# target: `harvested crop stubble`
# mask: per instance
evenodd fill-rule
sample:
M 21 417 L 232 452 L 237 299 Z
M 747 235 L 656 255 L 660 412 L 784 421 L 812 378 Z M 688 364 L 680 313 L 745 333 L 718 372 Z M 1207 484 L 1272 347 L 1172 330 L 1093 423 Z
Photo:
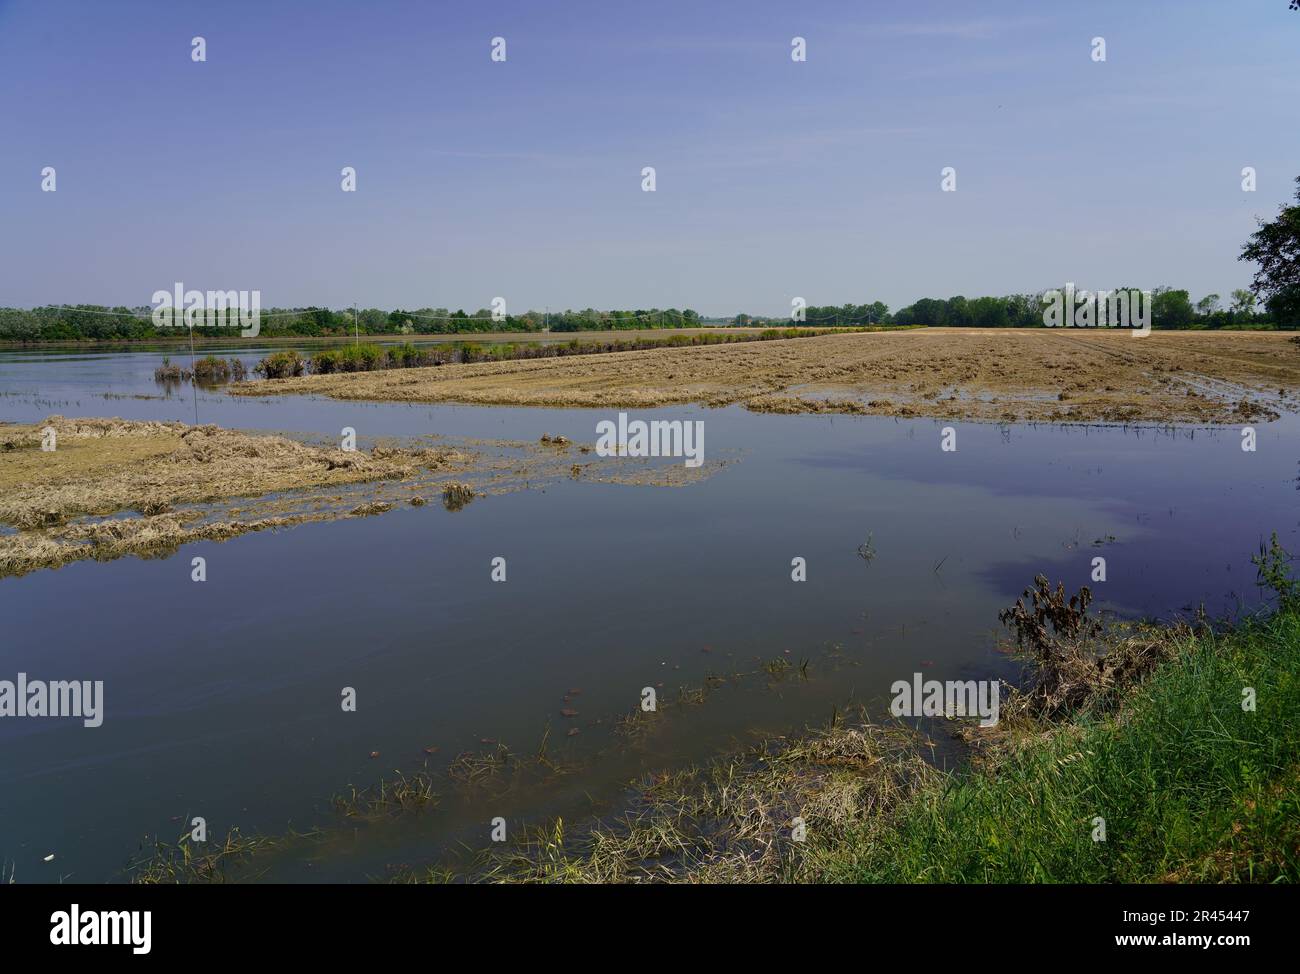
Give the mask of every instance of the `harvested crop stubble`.
M 225 540 L 244 533 L 308 523 L 384 514 L 398 507 L 422 506 L 427 496 L 441 496 L 448 511 L 461 510 L 476 497 L 507 493 L 572 479 L 573 453 L 590 451 L 558 436 L 549 443 L 477 439 L 425 447 L 377 445 L 367 452 L 308 445 L 282 436 L 248 434 L 212 426 L 54 417 L 33 426 L 0 425 L 0 521 L 19 530 L 0 530 L 0 577 L 85 559 L 107 560 L 130 554 L 153 556 L 170 554 L 183 544 L 201 540 Z M 600 457 L 582 467 L 584 484 L 686 485 L 722 469 L 728 460 L 713 460 L 693 469 L 671 460 Z M 44 428 L 54 428 L 57 448 L 50 453 L 39 449 Z
M 401 481 L 423 472 L 449 472 L 467 467 L 473 455 L 444 447 L 411 449 L 376 447 L 369 453 L 306 445 L 284 437 L 247 434 L 217 427 L 114 419 L 68 419 L 55 415 L 36 425 L 0 428 L 0 520 L 21 530 L 0 536 L 0 576 L 85 558 L 114 558 L 124 554 L 171 550 L 181 543 L 202 539 L 222 540 L 245 532 L 340 516 L 338 511 L 233 519 L 220 523 L 195 524 L 205 516 L 201 509 L 174 510 L 175 506 L 211 504 L 225 500 L 380 481 Z M 43 429 L 54 429 L 56 450 L 40 450 Z M 84 520 L 128 511 L 143 515 L 104 521 Z
M 16 427 L 0 432 L 0 454 L 6 458 L 0 473 L 0 519 L 23 529 L 58 524 L 75 515 L 105 515 L 127 510 L 162 514 L 175 505 L 262 494 L 293 489 L 409 477 L 419 468 L 448 467 L 466 457 L 446 448 L 407 450 L 376 448 L 369 453 L 306 445 L 283 437 L 253 435 L 208 425 L 193 427 L 178 423 L 134 422 L 115 419 L 65 419 L 55 415 L 33 427 Z M 39 449 L 42 428 L 55 429 L 57 449 L 49 453 Z
M 738 403 L 758 412 L 829 412 L 997 421 L 1231 423 L 1276 417 L 1279 409 L 1300 410 L 1300 347 L 1281 332 L 1155 332 L 1139 339 L 1126 332 L 1049 329 L 932 329 L 861 333 L 716 346 L 655 349 L 565 358 L 468 365 L 244 383 L 231 388 L 238 395 L 321 394 L 340 399 L 571 407 L 644 408 L 691 403 L 719 406 Z

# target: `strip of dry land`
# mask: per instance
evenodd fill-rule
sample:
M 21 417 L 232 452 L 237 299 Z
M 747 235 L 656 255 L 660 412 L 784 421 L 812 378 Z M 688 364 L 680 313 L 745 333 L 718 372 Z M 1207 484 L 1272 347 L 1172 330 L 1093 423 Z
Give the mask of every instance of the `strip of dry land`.
M 842 413 L 993 421 L 1219 423 L 1276 418 L 1280 411 L 1300 411 L 1300 341 L 1293 334 L 1272 332 L 1155 332 L 1140 338 L 1128 332 L 1032 329 L 927 329 L 848 334 L 714 346 L 654 349 L 576 357 L 459 365 L 248 382 L 232 387 L 236 395 L 319 394 L 336 399 L 561 407 L 648 408 L 695 403 L 713 406 L 740 404 L 754 411 L 778 413 Z
M 479 496 L 528 488 L 566 479 L 619 484 L 675 486 L 708 476 L 726 461 L 709 463 L 697 468 L 650 460 L 596 457 L 589 447 L 551 436 L 539 443 L 499 440 L 472 440 L 401 445 L 383 443 L 356 450 L 306 443 L 283 436 L 248 433 L 209 425 L 52 416 L 39 424 L 0 426 L 0 578 L 86 559 L 109 560 L 128 555 L 163 556 L 192 541 L 228 539 L 249 532 L 388 512 L 397 506 L 423 506 L 432 498 L 457 511 Z

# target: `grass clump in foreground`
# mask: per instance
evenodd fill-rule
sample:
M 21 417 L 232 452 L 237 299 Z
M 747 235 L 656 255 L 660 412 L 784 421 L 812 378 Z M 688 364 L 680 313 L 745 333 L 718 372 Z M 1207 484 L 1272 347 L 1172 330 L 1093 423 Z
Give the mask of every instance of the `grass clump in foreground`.
M 793 740 L 779 739 L 761 744 L 729 761 L 651 777 L 642 783 L 636 806 L 619 822 L 567 831 L 563 820 L 527 832 L 509 853 L 493 856 L 486 866 L 486 879 L 507 882 L 644 882 L 648 881 L 753 882 L 801 879 L 802 866 L 794 843 L 788 841 L 798 816 L 810 831 L 824 823 L 843 823 L 886 814 L 936 773 L 915 751 L 908 734 L 869 726 L 850 730 L 837 726 Z
M 138 855 L 127 863 L 126 876 L 132 884 L 199 884 L 254 881 L 262 878 L 269 867 L 262 862 L 296 846 L 324 841 L 329 833 L 321 826 L 304 831 L 293 831 L 280 835 L 245 835 L 237 828 L 232 828 L 223 838 L 196 843 L 188 831 L 172 843 L 156 839 L 143 844 Z M 422 771 L 409 774 L 397 773 L 393 779 L 383 779 L 368 788 L 349 787 L 348 791 L 334 796 L 329 803 L 338 819 L 352 826 L 378 823 L 401 814 L 436 809 L 440 800 L 431 775 Z
M 142 849 L 140 856 L 127 865 L 133 883 L 143 885 L 190 883 L 224 883 L 230 879 L 230 871 L 246 863 L 255 856 L 268 853 L 286 840 L 269 837 L 242 835 L 238 829 L 233 829 L 219 842 L 197 844 L 191 841 L 190 834 L 185 832 L 173 845 L 158 840 Z
M 1300 708 L 1300 616 L 1293 606 L 1264 621 L 1247 621 L 1225 635 L 1207 631 L 1175 637 L 1177 652 L 1109 714 L 1082 712 L 1058 726 L 1037 730 L 1032 725 L 990 765 L 916 794 L 886 828 L 854 831 L 816 855 L 818 868 L 826 879 L 880 882 L 1265 882 L 1300 879 L 1300 749 L 1296 723 Z M 1257 711 L 1242 711 L 1243 689 L 1250 687 L 1257 693 Z
M 714 766 L 645 782 L 638 805 L 623 820 L 567 834 L 562 821 L 531 833 L 512 853 L 494 859 L 487 876 L 500 881 L 795 881 L 988 883 L 1001 882 L 1271 882 L 1300 880 L 1300 595 L 1285 569 L 1286 557 L 1275 541 L 1257 557 L 1261 579 L 1279 595 L 1277 612 L 1217 630 L 1203 623 L 1100 628 L 1084 616 L 1087 595 L 1068 601 L 1042 578 L 1006 616 L 1030 654 L 1029 680 L 1004 706 L 1002 724 L 988 732 L 969 731 L 974 760 L 957 772 L 942 773 L 922 760 L 914 739 L 901 730 L 835 727 L 795 741 L 781 741 Z M 803 842 L 795 841 L 796 818 L 807 831 Z
M 1276 589 L 1279 605 L 1272 617 L 1245 619 L 1222 633 L 1204 625 L 1163 629 L 1163 659 L 1145 668 L 1132 661 L 1155 656 L 1149 631 L 1121 642 L 1115 652 L 1134 675 L 1128 683 L 1098 679 L 1101 692 L 1079 701 L 1059 721 L 1030 720 L 985 768 L 952 779 L 910 800 L 890 827 L 870 836 L 851 834 L 821 861 L 827 878 L 869 881 L 1012 882 L 1264 882 L 1300 880 L 1300 600 L 1285 570 L 1286 556 L 1275 540 L 1256 560 L 1262 581 Z

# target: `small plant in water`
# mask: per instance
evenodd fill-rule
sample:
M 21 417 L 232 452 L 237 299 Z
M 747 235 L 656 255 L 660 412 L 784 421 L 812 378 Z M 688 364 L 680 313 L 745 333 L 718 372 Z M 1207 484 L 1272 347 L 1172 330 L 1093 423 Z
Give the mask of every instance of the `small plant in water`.
M 1288 610 L 1294 608 L 1300 603 L 1300 584 L 1291 576 L 1290 565 L 1293 557 L 1279 544 L 1276 532 L 1272 532 L 1268 547 L 1261 540 L 1258 554 L 1252 556 L 1252 563 L 1257 567 L 1257 585 L 1262 589 L 1267 588 L 1277 595 L 1281 609 Z
M 783 678 L 791 664 L 782 657 L 776 657 L 764 664 L 764 669 L 775 679 L 779 679 Z
M 443 493 L 443 500 L 445 508 L 449 511 L 459 511 L 471 502 L 475 496 L 473 488 L 466 484 L 457 482 L 446 484 Z
M 1053 592 L 1046 577 L 1040 574 L 1035 576 L 1033 588 L 1026 590 L 1013 606 L 1000 612 L 999 621 L 1015 630 L 1018 645 L 1029 648 L 1041 657 L 1050 654 L 1053 647 L 1053 635 L 1074 638 L 1093 635 L 1100 631 L 1100 623 L 1088 618 L 1086 612 L 1093 599 L 1090 589 L 1085 586 L 1067 600 L 1062 582 Z M 1030 599 L 1031 608 L 1026 608 L 1025 599 Z M 1053 629 L 1049 634 L 1048 625 Z

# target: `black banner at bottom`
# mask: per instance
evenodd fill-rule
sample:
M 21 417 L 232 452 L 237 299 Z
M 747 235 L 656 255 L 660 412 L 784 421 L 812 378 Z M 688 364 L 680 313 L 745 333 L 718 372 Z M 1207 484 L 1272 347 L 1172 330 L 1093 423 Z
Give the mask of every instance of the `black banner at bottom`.
M 1185 956 L 1195 951 L 1224 961 L 1261 947 L 1276 952 L 1295 940 L 1297 895 L 1292 887 L 1188 886 L 1033 886 L 695 887 L 690 889 L 355 886 L 18 886 L 0 887 L 0 935 L 7 960 L 48 953 L 85 962 L 116 957 L 130 961 L 195 959 L 237 952 L 249 958 L 290 952 L 296 961 L 372 962 L 395 949 L 415 949 L 434 932 L 465 945 L 481 934 L 494 955 L 510 951 L 513 944 L 535 956 L 545 938 L 554 938 L 558 954 L 580 949 L 586 937 L 626 937 L 635 957 L 654 943 L 685 937 L 695 943 L 724 942 L 731 958 L 750 949 L 769 951 L 775 939 L 795 946 L 815 936 L 822 950 L 839 941 L 864 958 L 925 958 L 946 963 L 987 962 L 990 941 L 1004 948 L 1042 946 L 1071 959 L 1110 954 Z

